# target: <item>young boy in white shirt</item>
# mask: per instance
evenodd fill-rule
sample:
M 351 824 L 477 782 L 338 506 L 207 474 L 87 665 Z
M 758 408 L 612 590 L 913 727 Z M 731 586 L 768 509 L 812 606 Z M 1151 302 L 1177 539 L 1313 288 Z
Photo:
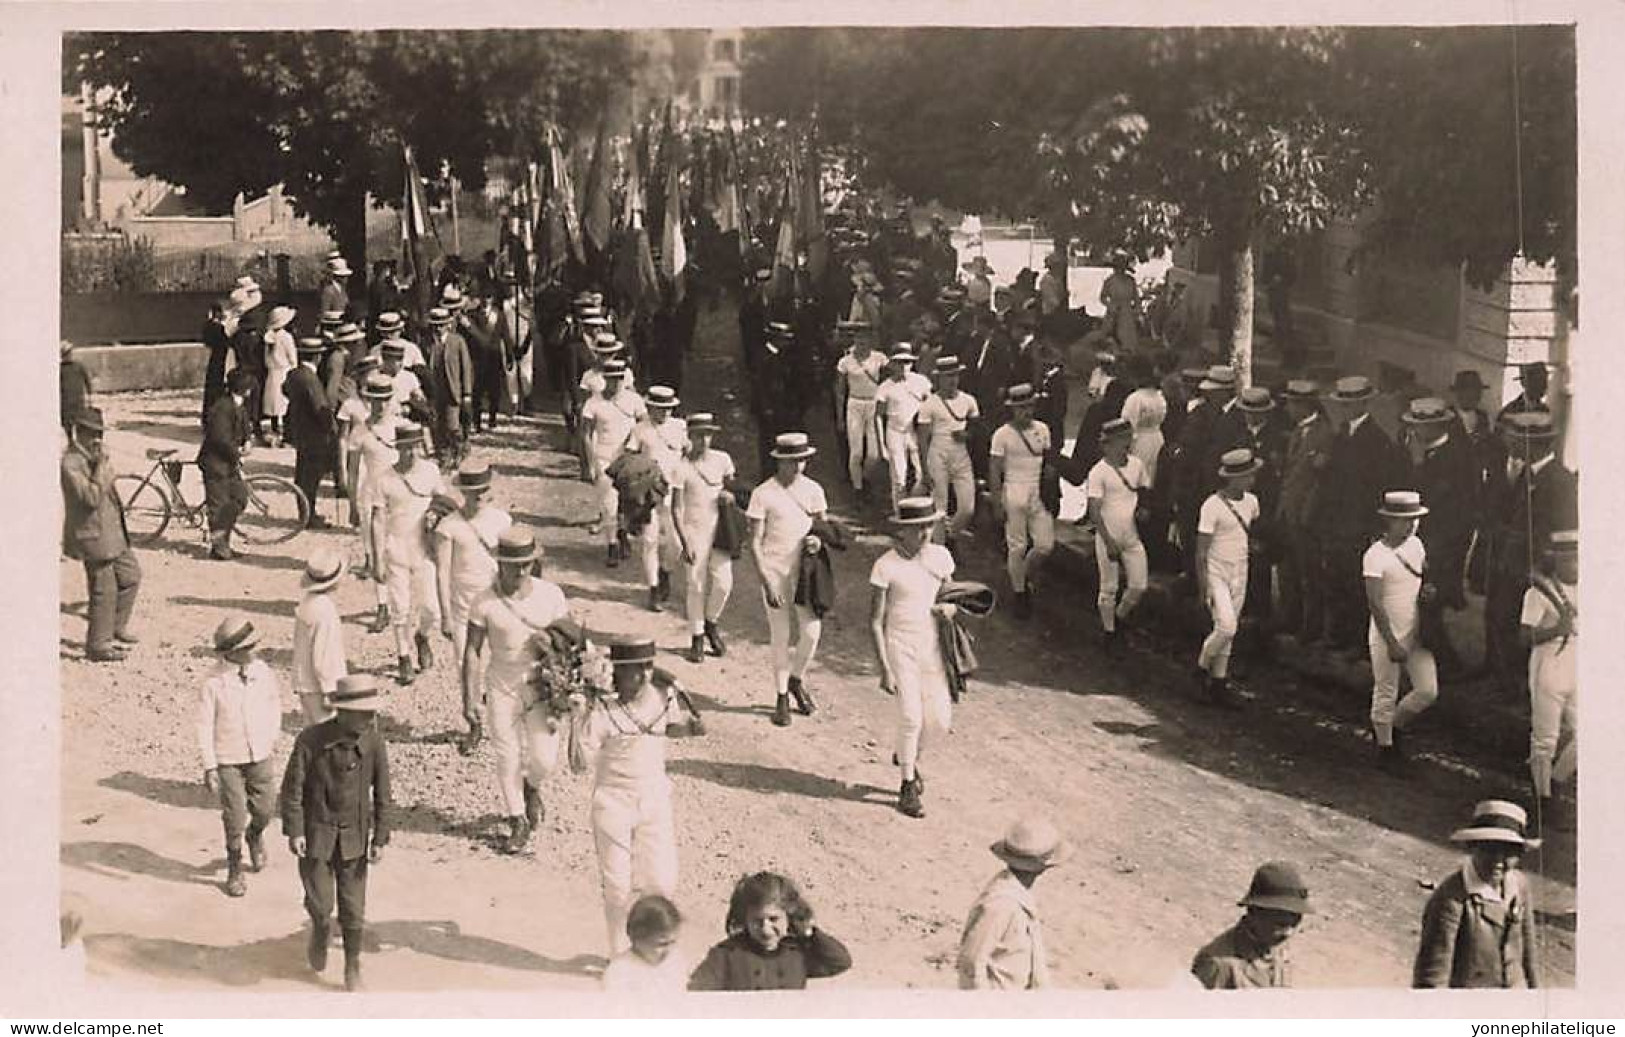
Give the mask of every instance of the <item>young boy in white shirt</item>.
M 1240 614 L 1245 603 L 1252 527 L 1260 515 L 1260 505 L 1250 488 L 1262 464 L 1249 449 L 1239 448 L 1222 454 L 1219 469 L 1221 488 L 1205 500 L 1198 514 L 1196 560 L 1200 598 L 1207 604 L 1214 627 L 1201 646 L 1197 664 L 1199 679 L 1205 694 L 1211 701 L 1228 708 L 1238 708 L 1240 704 L 1228 680 L 1228 664 Z
M 1088 516 L 1095 532 L 1094 543 L 1099 579 L 1097 604 L 1108 651 L 1115 652 L 1119 644 L 1117 622 L 1130 616 L 1148 585 L 1148 564 L 1146 550 L 1140 539 L 1135 521 L 1140 491 L 1147 486 L 1147 475 L 1141 460 L 1130 453 L 1135 430 L 1127 420 L 1117 417 L 1104 423 L 1098 432 L 1103 456 L 1091 469 L 1086 480 Z M 1119 604 L 1118 593 L 1122 575 L 1126 575 L 1127 589 Z
M 1397 743 L 1400 732 L 1435 701 L 1439 690 L 1434 655 L 1419 643 L 1419 603 L 1423 592 L 1426 555 L 1422 541 L 1415 534 L 1419 518 L 1429 513 L 1418 492 L 1407 490 L 1387 491 L 1378 513 L 1384 521 L 1384 535 L 1366 550 L 1361 567 L 1371 619 L 1367 636 L 1374 681 L 1370 718 L 1382 767 L 1395 767 L 1404 763 Z M 1401 698 L 1399 692 L 1401 670 L 1410 676 L 1411 690 Z

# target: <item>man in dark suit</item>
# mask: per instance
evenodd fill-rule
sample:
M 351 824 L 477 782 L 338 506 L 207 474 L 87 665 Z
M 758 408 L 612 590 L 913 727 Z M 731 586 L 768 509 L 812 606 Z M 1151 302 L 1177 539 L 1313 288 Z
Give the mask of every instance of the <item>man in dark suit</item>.
M 82 561 L 86 573 L 88 626 L 85 649 L 86 659 L 99 662 L 120 662 L 138 638 L 128 629 L 141 580 L 141 570 L 129 543 L 123 506 L 114 487 L 112 467 L 103 447 L 106 426 L 100 409 L 91 407 L 81 410 L 75 420 L 75 436 L 61 459 L 61 480 L 64 497 L 64 547 L 68 556 Z
M 767 293 L 772 274 L 771 269 L 763 269 L 755 272 L 739 306 L 737 315 L 742 355 L 748 370 L 752 370 L 762 351 L 765 340 L 769 306 Z
M 269 314 L 259 287 L 252 277 L 241 277 L 231 296 L 234 307 L 238 311 L 237 324 L 232 337 L 232 348 L 237 369 L 246 371 L 254 377 L 243 403 L 255 440 L 262 445 L 268 444 L 262 433 L 262 394 L 267 374 L 265 338 Z
M 201 338 L 208 351 L 203 390 L 203 403 L 200 420 L 205 419 L 213 404 L 225 391 L 227 361 L 232 349 L 232 337 L 226 323 L 227 303 L 223 300 L 218 300 L 210 304 L 208 319 L 203 328 Z
M 1328 550 L 1327 601 L 1330 640 L 1335 649 L 1365 654 L 1368 615 L 1361 566 L 1362 556 L 1378 533 L 1377 509 L 1386 490 L 1406 484 L 1409 465 L 1404 455 L 1371 416 L 1370 406 L 1377 393 L 1368 378 L 1356 376 L 1339 379 L 1328 401 L 1338 425 L 1323 480 L 1316 526 Z
M 1264 464 L 1256 475 L 1252 491 L 1259 501 L 1260 511 L 1256 529 L 1262 550 L 1251 559 L 1248 569 L 1248 588 L 1242 617 L 1255 623 L 1246 640 L 1251 649 L 1267 649 L 1271 636 L 1268 627 L 1274 615 L 1274 570 L 1284 551 L 1279 527 L 1275 520 L 1279 506 L 1285 448 L 1285 441 L 1278 421 L 1276 404 L 1270 390 L 1255 386 L 1242 389 L 1237 396 L 1235 411 L 1243 417 L 1244 444 Z
M 247 502 L 247 493 L 240 469 L 241 461 L 252 433 L 252 426 L 244 410 L 244 403 L 254 385 L 251 374 L 237 368 L 228 377 L 227 394 L 218 400 L 207 419 L 197 462 L 202 470 L 211 544 L 210 557 L 216 560 L 231 560 L 237 556 L 229 543 L 235 524 Z
M 337 443 L 334 419 L 336 400 L 330 396 L 317 370 L 325 346 L 320 338 L 302 338 L 297 344 L 299 364 L 288 376 L 284 384 L 284 392 L 288 401 L 286 419 L 290 441 L 296 450 L 294 480 L 310 504 L 308 528 L 325 529 L 329 523 L 319 515 L 318 503 L 321 481 L 337 474 Z M 335 481 L 335 496 L 340 495 L 342 483 Z
M 1008 381 L 1012 343 L 1008 332 L 990 310 L 976 309 L 973 315 L 973 326 L 960 357 L 963 365 L 962 388 L 977 399 L 983 419 L 971 431 L 968 447 L 977 479 L 986 479 L 991 435 L 991 430 L 1000 427 L 1006 418 L 1003 390 Z
M 1578 525 L 1576 475 L 1563 467 L 1554 454 L 1557 431 L 1549 413 L 1531 411 L 1510 413 L 1500 424 L 1507 460 L 1503 470 L 1493 474 L 1488 484 L 1484 547 L 1488 560 L 1485 612 L 1486 666 L 1508 692 L 1524 687 L 1528 652 L 1518 638 L 1523 596 L 1530 583 L 1534 558 L 1553 530 L 1574 529 Z
M 1285 542 L 1282 570 L 1282 628 L 1297 635 L 1301 645 L 1321 639 L 1326 633 L 1324 603 L 1327 553 L 1313 525 L 1334 438 L 1332 426 L 1320 404 L 1317 384 L 1306 380 L 1289 381 L 1284 392 L 1292 426 L 1287 435 L 1275 520 Z
M 1096 365 L 1099 372 L 1098 395 L 1086 408 L 1076 433 L 1072 456 L 1078 472 L 1085 476 L 1101 456 L 1099 430 L 1105 422 L 1121 416 L 1124 402 L 1133 388 L 1127 379 L 1116 376 L 1117 357 L 1108 351 L 1096 354 Z
M 460 460 L 466 451 L 467 428 L 464 416 L 472 410 L 474 387 L 473 365 L 465 338 L 453 329 L 457 317 L 443 306 L 429 310 L 428 319 L 432 338 L 425 352 L 429 377 L 424 382 L 425 393 L 434 409 L 434 422 L 431 428 L 440 464 L 446 465 Z
M 74 357 L 74 348 L 72 343 L 62 339 L 59 348 L 60 420 L 65 436 L 71 440 L 77 418 L 89 404 L 93 388 L 91 376 L 85 366 Z
M 474 396 L 471 425 L 472 432 L 480 432 L 483 426 L 495 430 L 498 414 L 512 411 L 507 402 L 507 373 L 514 361 L 508 350 L 508 339 L 504 336 L 495 297 L 487 296 L 479 299 L 467 317 L 463 328 L 474 369 Z
M 1412 481 L 1429 510 L 1419 523 L 1418 534 L 1425 547 L 1429 582 L 1437 589 L 1433 597 L 1422 600 L 1423 620 L 1434 633 L 1429 647 L 1435 656 L 1442 677 L 1449 680 L 1462 672 L 1461 659 L 1444 634 L 1443 611 L 1465 609 L 1465 562 L 1481 503 L 1481 469 L 1472 446 L 1456 428 L 1456 415 L 1442 399 L 1424 398 L 1413 401 L 1401 418 L 1405 426 L 1415 472 Z

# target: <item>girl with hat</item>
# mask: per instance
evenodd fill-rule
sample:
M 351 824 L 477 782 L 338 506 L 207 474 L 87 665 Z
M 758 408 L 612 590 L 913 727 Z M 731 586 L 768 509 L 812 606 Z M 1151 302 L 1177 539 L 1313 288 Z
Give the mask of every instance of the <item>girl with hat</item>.
M 993 434 L 989 450 L 989 484 L 995 515 L 1003 520 L 1007 551 L 1007 569 L 1014 597 L 1016 614 L 1023 619 L 1031 615 L 1032 605 L 1028 587 L 1028 572 L 1050 554 L 1054 546 L 1054 518 L 1041 499 L 1040 484 L 1044 458 L 1052 446 L 1048 426 L 1033 420 L 1038 397 L 1031 385 L 1022 382 L 1008 389 L 1004 395 L 1012 416 Z
M 489 502 L 493 479 L 491 467 L 487 462 L 465 462 L 456 472 L 455 485 L 460 500 L 458 509 L 442 517 L 435 525 L 435 550 L 438 600 L 442 617 L 442 634 L 453 643 L 453 656 L 460 664 L 465 655 L 470 608 L 480 594 L 490 588 L 497 575 L 496 553 L 501 537 L 512 525 L 510 514 Z
M 1199 509 L 1197 525 L 1196 568 L 1200 598 L 1206 603 L 1214 626 L 1202 645 L 1197 661 L 1199 679 L 1209 700 L 1233 709 L 1239 705 L 1227 676 L 1231 650 L 1246 597 L 1253 525 L 1261 512 L 1257 498 L 1249 490 L 1262 464 L 1248 448 L 1237 448 L 1221 455 L 1218 473 L 1222 488 L 1207 497 Z
M 882 455 L 889 463 L 892 508 L 923 479 L 919 435 L 916 424 L 922 405 L 933 389 L 926 377 L 912 370 L 917 358 L 907 343 L 902 343 L 890 356 L 890 376 L 877 389 L 875 395 L 877 420 L 882 428 Z
M 496 764 L 497 784 L 509 830 L 504 849 L 511 854 L 521 852 L 544 813 L 538 783 L 557 766 L 558 746 L 556 724 L 538 704 L 538 694 L 527 678 L 534 659 L 531 640 L 560 621 L 573 621 L 569 603 L 561 588 L 540 576 L 541 551 L 531 531 L 512 526 L 500 534 L 495 549 L 495 578 L 468 608 L 462 652 L 459 658 L 464 715 L 471 731 L 461 748 L 467 756 L 482 737 L 482 703 L 488 716 Z M 481 681 L 480 656 L 489 645 L 489 651 Z
M 946 526 L 944 540 L 950 552 L 954 552 L 957 539 L 968 530 L 975 514 L 977 490 L 975 472 L 968 446 L 972 426 L 981 420 L 981 412 L 977 399 L 959 388 L 963 368 L 959 357 L 950 355 L 938 361 L 935 371 L 937 389 L 922 405 L 917 421 L 933 500 L 938 511 L 947 513 L 950 488 L 953 493 L 954 511 Z
M 668 728 L 676 724 L 682 708 L 676 683 L 655 675 L 655 642 L 640 637 L 612 641 L 609 654 L 613 673 L 613 694 L 581 705 L 571 720 L 585 760 L 595 763 L 591 815 L 601 874 L 607 930 L 612 958 L 630 948 L 625 924 L 627 911 L 637 896 L 652 893 L 673 897 L 678 878 L 678 864 L 665 743 Z
M 340 613 L 332 593 L 344 573 L 344 558 L 338 550 L 324 545 L 311 554 L 300 582 L 302 596 L 294 614 L 295 621 L 293 649 L 294 686 L 299 698 L 306 726 L 324 721 L 332 714 L 325 697 L 335 689 L 338 680 L 347 674 L 347 664 Z
M 1432 651 L 1421 643 L 1419 618 L 1427 551 L 1416 533 L 1418 520 L 1428 513 L 1419 493 L 1409 490 L 1386 491 L 1377 513 L 1383 521 L 1383 535 L 1366 550 L 1361 565 L 1370 617 L 1368 647 L 1374 681 L 1370 717 L 1381 766 L 1394 767 L 1404 762 L 1395 737 L 1436 700 L 1438 692 L 1436 665 Z M 1411 690 L 1401 698 L 1399 692 L 1401 670 L 1410 677 Z
M 293 307 L 279 306 L 272 309 L 264 335 L 266 377 L 262 394 L 262 412 L 270 421 L 272 445 L 279 445 L 281 441 L 281 418 L 287 413 L 287 400 L 283 392 L 283 386 L 289 374 L 298 364 L 296 341 L 289 328 L 297 313 Z
M 276 812 L 276 788 L 272 759 L 281 732 L 282 686 L 273 671 L 255 652 L 260 637 L 251 619 L 240 613 L 224 617 L 213 634 L 213 648 L 220 662 L 202 687 L 196 731 L 204 768 L 204 785 L 220 797 L 227 855 L 228 873 L 226 895 L 239 898 L 247 892 L 241 861 L 245 836 L 250 854 L 249 871 L 259 872 L 267 860 L 261 834 Z
M 1071 856 L 1072 847 L 1052 822 L 1042 818 L 1025 818 L 1013 823 L 1003 838 L 991 845 L 990 850 L 1006 866 L 987 883 L 970 911 L 958 951 L 959 989 L 987 989 L 1010 990 L 1039 989 L 1048 985 L 1048 971 L 1041 920 L 1032 886 L 1044 872 L 1063 863 Z
M 599 522 L 606 549 L 606 564 L 613 569 L 620 562 L 619 495 L 608 468 L 631 446 L 637 425 L 648 414 L 644 400 L 624 385 L 627 367 L 623 360 L 612 359 L 603 363 L 603 389 L 584 403 L 579 417 L 589 482 L 596 487 L 599 506 Z
M 884 692 L 895 697 L 898 707 L 898 730 L 893 757 L 902 774 L 898 810 L 909 817 L 923 817 L 923 781 L 915 768 L 929 727 L 935 737 L 951 730 L 951 695 L 934 613 L 939 590 L 952 576 L 956 564 L 946 547 L 930 542 L 933 530 L 943 516 L 931 497 L 904 498 L 892 518 L 894 546 L 876 560 L 870 572 L 871 597 L 870 626 Z
M 689 447 L 679 462 L 671 489 L 674 524 L 685 565 L 685 611 L 691 637 L 688 661 L 702 663 L 706 648 L 720 658 L 726 650 L 718 624 L 733 587 L 732 554 L 716 544 L 722 508 L 732 509 L 736 522 L 739 514 L 733 500 L 736 472 L 733 460 L 726 452 L 712 448 L 713 437 L 720 429 L 712 414 L 696 412 L 687 419 Z
M 663 385 L 652 385 L 646 390 L 644 419 L 635 425 L 629 448 L 654 461 L 665 480 L 667 490 L 637 538 L 637 548 L 650 611 L 661 611 L 661 603 L 670 597 L 672 570 L 676 568 L 680 555 L 673 517 L 671 488 L 676 485 L 679 466 L 688 443 L 686 421 L 673 415 L 680 402 L 675 390 Z
M 1469 853 L 1460 866 L 1437 884 L 1424 909 L 1419 946 L 1413 969 L 1413 988 L 1534 988 L 1539 986 L 1534 926 L 1534 906 L 1528 884 L 1519 866 L 1524 852 L 1540 847 L 1540 840 L 1526 836 L 1527 814 L 1517 804 L 1500 800 L 1487 800 L 1476 804 L 1470 825 L 1453 833 L 1450 841 L 1465 844 Z
M 796 603 L 796 588 L 802 556 L 818 541 L 812 534 L 814 522 L 824 523 L 828 506 L 823 488 L 803 473 L 807 462 L 816 452 L 805 432 L 779 433 L 771 452 L 777 471 L 753 490 L 746 513 L 752 524 L 752 554 L 760 581 L 770 634 L 776 700 L 772 723 L 782 727 L 790 725 L 789 696 L 794 695 L 800 712 L 810 716 L 815 706 L 802 681 L 818 645 L 822 621 L 809 606 Z M 792 654 L 792 630 L 795 648 Z
M 396 464 L 381 476 L 378 491 L 382 506 L 374 511 L 380 517 L 373 536 L 383 544 L 384 576 L 395 632 L 398 660 L 398 681 L 410 685 L 418 672 L 434 665 L 430 636 L 441 624 L 434 563 L 429 552 L 426 518 L 435 495 L 448 495 L 450 489 L 439 468 L 429 459 L 424 428 L 412 423 L 400 423 L 395 432 Z M 417 672 L 412 663 L 415 646 Z
M 360 393 L 368 409 L 366 420 L 357 423 L 352 420 L 345 444 L 348 482 L 352 488 L 353 516 L 358 525 L 366 573 L 375 588 L 376 617 L 368 632 L 376 634 L 387 630 L 390 622 L 384 576 L 382 517 L 383 500 L 379 488 L 384 475 L 394 467 L 398 457 L 395 447 L 396 430 L 400 420 L 393 412 L 395 387 L 389 378 L 380 374 L 364 375 Z
M 1190 970 L 1205 989 L 1224 990 L 1290 987 L 1289 964 L 1283 953 L 1285 944 L 1306 914 L 1312 913 L 1307 889 L 1294 863 L 1272 860 L 1257 867 L 1245 897 L 1237 904 L 1247 910 L 1240 920 L 1197 952 Z
M 1521 617 L 1523 635 L 1530 647 L 1528 678 L 1531 698 L 1531 735 L 1529 767 L 1543 818 L 1551 801 L 1553 781 L 1569 782 L 1577 771 L 1577 630 L 1578 532 L 1572 529 L 1555 531 L 1550 537 L 1544 566 L 1533 574 L 1530 588 L 1524 594 Z M 1568 737 L 1560 754 L 1557 750 L 1565 731 Z
M 1129 452 L 1135 431 L 1126 419 L 1118 418 L 1104 422 L 1098 431 L 1102 458 L 1091 468 L 1085 481 L 1089 519 L 1095 531 L 1094 547 L 1099 577 L 1097 604 L 1109 652 L 1117 650 L 1117 621 L 1128 619 L 1148 585 L 1148 559 L 1135 522 L 1141 492 L 1149 487 L 1143 463 Z M 1119 604 L 1118 594 L 1121 577 L 1126 577 L 1127 587 Z

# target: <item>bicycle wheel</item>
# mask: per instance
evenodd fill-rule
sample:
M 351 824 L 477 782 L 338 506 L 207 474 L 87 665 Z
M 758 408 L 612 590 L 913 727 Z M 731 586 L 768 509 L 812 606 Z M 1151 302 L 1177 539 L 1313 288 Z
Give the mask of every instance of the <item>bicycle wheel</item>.
M 144 478 L 133 475 L 120 475 L 113 479 L 114 490 L 124 510 L 128 539 L 134 545 L 144 545 L 156 540 L 166 529 L 172 514 L 172 506 L 167 494 L 151 476 Z
M 247 503 L 234 529 L 245 540 L 254 544 L 276 544 L 290 540 L 302 531 L 309 519 L 310 506 L 301 490 L 291 480 L 268 474 L 246 476 Z

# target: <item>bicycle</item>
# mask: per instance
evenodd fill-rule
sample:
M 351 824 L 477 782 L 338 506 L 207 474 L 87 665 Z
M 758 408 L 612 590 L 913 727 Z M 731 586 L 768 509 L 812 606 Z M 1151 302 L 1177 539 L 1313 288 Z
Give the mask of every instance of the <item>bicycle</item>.
M 206 501 L 189 502 L 180 485 L 185 463 L 173 458 L 179 448 L 148 448 L 145 456 L 154 463 L 145 476 L 123 475 L 114 477 L 113 485 L 124 508 L 129 541 L 137 545 L 150 543 L 162 535 L 177 512 L 187 524 L 207 534 Z M 248 498 L 234 531 L 250 544 L 267 545 L 287 542 L 305 529 L 312 510 L 303 492 L 291 480 L 265 472 L 243 476 Z

